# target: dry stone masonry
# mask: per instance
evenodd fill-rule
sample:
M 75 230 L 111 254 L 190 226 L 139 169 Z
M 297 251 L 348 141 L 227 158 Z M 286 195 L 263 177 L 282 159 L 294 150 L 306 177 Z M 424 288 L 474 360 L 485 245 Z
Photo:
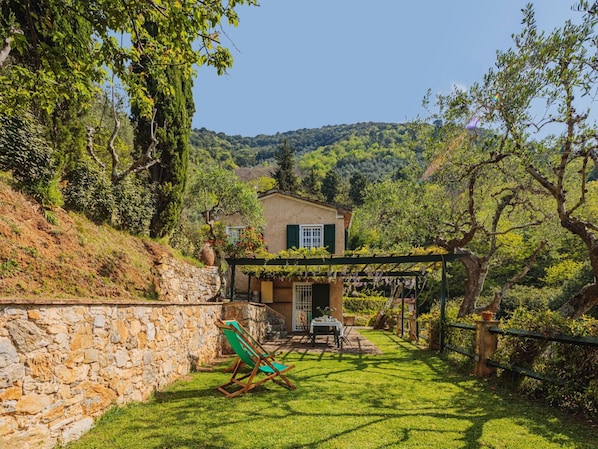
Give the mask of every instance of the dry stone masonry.
M 209 300 L 217 295 L 221 285 L 217 267 L 208 267 L 200 268 L 167 256 L 164 256 L 156 267 L 159 277 L 156 289 L 160 300 L 176 302 L 182 302 L 205 301 Z
M 198 366 L 210 363 L 218 356 L 220 345 L 218 331 L 213 322 L 222 315 L 222 305 L 218 303 L 187 305 L 163 303 L 159 304 L 14 305 L 5 307 L 0 313 L 0 435 L 2 448 L 52 447 L 57 442 L 66 442 L 77 438 L 91 427 L 93 419 L 112 405 L 144 400 L 156 389 L 161 389 Z
M 156 390 L 160 390 L 196 368 L 213 362 L 221 353 L 222 338 L 214 323 L 217 318 L 235 317 L 248 323 L 261 335 L 260 322 L 264 308 L 260 305 L 210 302 L 220 288 L 217 270 L 213 267 L 199 268 L 182 264 L 176 261 L 164 261 L 157 270 L 162 274 L 157 291 L 169 301 L 131 301 L 125 302 L 0 300 L 0 449 L 48 449 L 78 438 L 92 427 L 94 420 L 114 405 L 146 400 Z

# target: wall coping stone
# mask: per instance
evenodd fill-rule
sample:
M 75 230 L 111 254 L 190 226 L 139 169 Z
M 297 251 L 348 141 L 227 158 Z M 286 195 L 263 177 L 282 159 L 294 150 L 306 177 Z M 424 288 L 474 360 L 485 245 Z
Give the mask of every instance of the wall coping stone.
M 199 305 L 212 306 L 219 303 L 224 303 L 228 301 L 204 301 L 186 302 L 166 301 L 154 300 L 132 299 L 119 300 L 107 298 L 89 299 L 88 298 L 60 299 L 28 298 L 0 298 L 0 305 L 92 305 L 96 305 L 100 306 L 104 305 L 129 306 L 133 305 L 144 306 L 195 306 Z

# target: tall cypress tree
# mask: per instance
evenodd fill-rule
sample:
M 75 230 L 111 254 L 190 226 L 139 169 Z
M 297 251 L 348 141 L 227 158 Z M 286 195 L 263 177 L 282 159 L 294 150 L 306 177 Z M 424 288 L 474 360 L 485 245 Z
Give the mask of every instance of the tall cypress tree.
M 340 177 L 334 169 L 330 169 L 326 174 L 322 182 L 321 191 L 325 198 L 328 203 L 333 203 L 339 191 Z
M 368 182 L 367 178 L 360 172 L 355 172 L 350 179 L 350 185 L 349 196 L 355 206 L 361 206 L 364 202 L 365 190 L 367 186 Z
M 320 187 L 320 181 L 316 172 L 315 169 L 312 168 L 304 178 L 302 179 L 301 184 L 304 192 L 308 195 L 313 198 L 318 198 L 321 196 Z
M 275 156 L 278 166 L 275 172 L 272 174 L 276 182 L 278 188 L 283 191 L 292 193 L 296 193 L 299 188 L 299 181 L 297 176 L 295 173 L 295 165 L 294 150 L 290 148 L 286 139 L 278 149 Z
M 160 161 L 149 169 L 150 180 L 155 190 L 155 208 L 150 224 L 150 237 L 157 238 L 169 236 L 177 225 L 181 213 L 186 182 L 189 154 L 188 144 L 191 130 L 191 119 L 195 109 L 192 94 L 192 80 L 184 75 L 182 69 L 177 66 L 165 67 L 165 74 L 169 83 L 167 88 L 158 86 L 155 79 L 147 77 L 147 88 L 154 99 L 155 115 L 153 119 L 142 116 L 137 108 L 131 108 L 137 121 L 136 144 L 138 151 L 143 151 L 152 143 L 152 126 L 155 130 L 155 136 L 158 140 L 156 151 Z

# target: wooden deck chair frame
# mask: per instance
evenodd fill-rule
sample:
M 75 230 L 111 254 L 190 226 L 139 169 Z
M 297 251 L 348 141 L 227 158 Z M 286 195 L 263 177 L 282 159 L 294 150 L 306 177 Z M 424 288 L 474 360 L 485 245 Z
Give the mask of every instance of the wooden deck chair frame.
M 222 321 L 218 320 L 217 325 L 223 333 L 237 356 L 232 369 L 232 375 L 229 381 L 215 388 L 229 398 L 235 397 L 245 393 L 270 380 L 288 389 L 293 389 L 297 387 L 283 374 L 296 367 L 292 365 L 284 365 L 276 361 L 273 353 L 269 353 L 238 322 L 234 320 Z M 250 372 L 241 372 L 242 366 L 247 366 Z M 265 377 L 258 377 L 262 373 Z
M 303 334 L 300 341 L 301 343 L 306 340 L 309 343 L 314 343 L 315 335 L 311 331 L 311 320 L 312 314 L 309 312 L 302 315 L 299 321 L 299 327 Z

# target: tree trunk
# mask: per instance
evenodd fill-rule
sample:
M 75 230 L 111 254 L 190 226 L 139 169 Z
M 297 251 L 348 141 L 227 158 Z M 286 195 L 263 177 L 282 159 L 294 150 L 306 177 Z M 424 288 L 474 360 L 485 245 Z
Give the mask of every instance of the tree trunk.
M 577 319 L 590 310 L 598 304 L 598 284 L 594 283 L 586 287 L 579 293 L 570 299 L 559 308 L 559 313 L 566 317 Z
M 465 288 L 464 298 L 459 310 L 458 317 L 463 317 L 474 313 L 477 301 L 479 299 L 488 272 L 489 266 L 488 257 L 479 257 L 473 253 L 469 253 L 464 257 L 459 259 L 466 269 L 467 277 L 464 282 Z
M 598 240 L 589 228 L 587 224 L 569 217 L 565 219 L 561 219 L 562 226 L 574 234 L 580 237 L 588 249 L 590 262 L 594 276 L 594 283 L 586 287 L 560 307 L 559 311 L 563 316 L 575 319 L 579 318 L 598 304 Z

